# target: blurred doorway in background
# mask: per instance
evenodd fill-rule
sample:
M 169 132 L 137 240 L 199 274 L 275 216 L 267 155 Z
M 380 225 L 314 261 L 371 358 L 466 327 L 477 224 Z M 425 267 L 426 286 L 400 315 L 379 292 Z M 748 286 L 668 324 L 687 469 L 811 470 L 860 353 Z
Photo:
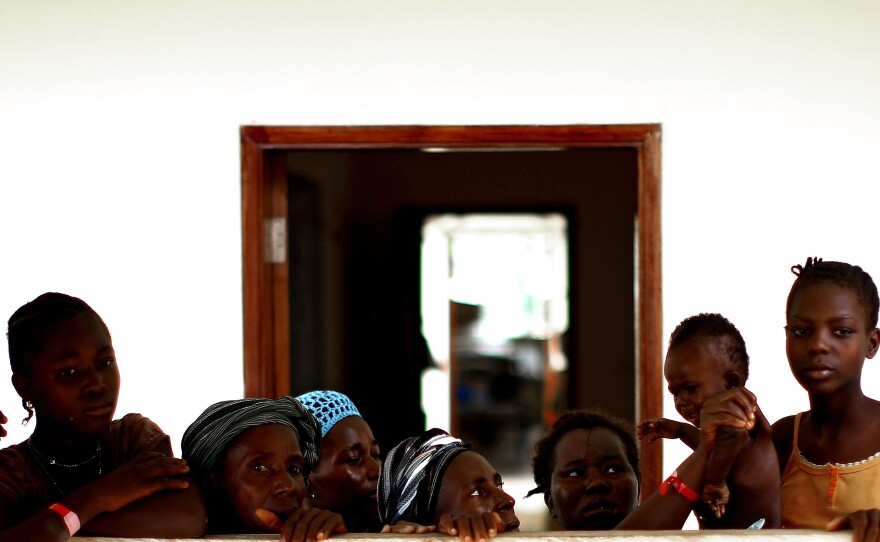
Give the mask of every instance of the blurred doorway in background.
M 552 423 L 558 413 L 567 406 L 565 379 L 568 362 L 560 346 L 569 324 L 568 232 L 567 219 L 561 214 L 549 213 L 535 214 L 434 214 L 425 219 L 422 232 L 422 272 L 421 291 L 423 332 L 433 358 L 433 366 L 424 372 L 422 390 L 427 427 L 442 427 L 475 446 L 500 472 L 528 475 L 533 448 L 543 429 L 542 423 Z

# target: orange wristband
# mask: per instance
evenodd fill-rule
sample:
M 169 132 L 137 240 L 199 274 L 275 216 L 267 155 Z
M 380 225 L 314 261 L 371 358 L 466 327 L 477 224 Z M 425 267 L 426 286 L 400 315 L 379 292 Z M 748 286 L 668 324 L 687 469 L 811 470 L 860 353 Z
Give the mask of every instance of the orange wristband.
M 60 515 L 66 526 L 70 536 L 72 537 L 81 527 L 80 521 L 77 515 L 65 506 L 59 503 L 54 503 L 47 508 Z
M 690 502 L 695 502 L 699 499 L 699 495 L 693 490 L 686 485 L 684 483 L 677 475 L 677 471 L 674 471 L 660 486 L 659 491 L 661 495 L 665 495 L 668 491 L 668 487 L 671 487 L 683 497 Z

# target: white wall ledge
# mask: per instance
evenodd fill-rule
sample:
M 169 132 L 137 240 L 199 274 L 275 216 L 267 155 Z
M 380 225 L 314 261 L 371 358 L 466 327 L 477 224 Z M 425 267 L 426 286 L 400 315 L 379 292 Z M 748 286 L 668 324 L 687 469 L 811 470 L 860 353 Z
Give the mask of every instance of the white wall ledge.
M 828 532 L 817 530 L 744 530 L 710 531 L 689 530 L 685 531 L 643 531 L 539 532 L 503 533 L 495 537 L 496 542 L 533 542 L 537 541 L 558 542 L 697 542 L 731 542 L 735 539 L 748 538 L 748 542 L 851 542 L 853 531 Z M 244 542 L 266 542 L 279 540 L 278 535 L 226 535 L 194 539 L 113 538 L 103 537 L 73 537 L 73 542 L 172 542 L 217 541 L 234 540 Z M 423 535 L 352 534 L 333 536 L 329 541 L 350 542 L 458 542 L 456 537 L 435 534 Z

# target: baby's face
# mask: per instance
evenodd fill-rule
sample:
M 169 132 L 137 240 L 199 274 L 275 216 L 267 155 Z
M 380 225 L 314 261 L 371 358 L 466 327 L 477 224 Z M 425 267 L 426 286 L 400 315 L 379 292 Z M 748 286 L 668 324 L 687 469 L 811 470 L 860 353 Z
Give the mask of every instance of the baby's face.
M 668 384 L 668 388 L 674 399 L 676 409 L 681 416 L 696 427 L 700 427 L 700 412 L 705 400 L 727 388 L 725 376 L 731 364 L 723 351 L 721 341 L 715 337 L 696 337 L 673 348 L 668 351 L 664 368 L 664 374 Z

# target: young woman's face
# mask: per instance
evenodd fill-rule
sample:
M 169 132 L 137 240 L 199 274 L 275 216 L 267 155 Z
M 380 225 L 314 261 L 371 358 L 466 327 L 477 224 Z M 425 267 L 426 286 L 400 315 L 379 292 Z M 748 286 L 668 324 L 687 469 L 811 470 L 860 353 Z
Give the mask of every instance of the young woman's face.
M 639 484 L 633 467 L 627 460 L 625 444 L 615 433 L 605 428 L 574 429 L 564 435 L 555 447 L 549 494 L 545 495 L 545 500 L 552 516 L 557 519 L 565 530 L 611 530 L 638 506 Z
M 786 351 L 792 373 L 800 384 L 809 392 L 823 395 L 851 386 L 860 386 L 861 373 L 865 358 L 874 358 L 880 342 L 878 329 L 867 329 L 865 308 L 853 290 L 828 282 L 806 285 L 798 290 L 792 300 L 786 330 Z
M 700 428 L 700 411 L 706 399 L 726 389 L 727 385 L 725 375 L 731 364 L 721 347 L 721 338 L 700 336 L 686 341 L 668 351 L 664 367 L 664 374 L 668 384 L 668 388 L 673 397 L 676 410 L 686 421 Z
M 256 514 L 256 509 L 264 509 L 274 513 L 283 521 L 300 507 L 306 491 L 303 475 L 304 461 L 296 432 L 290 427 L 279 424 L 265 424 L 248 429 L 240 434 L 224 451 L 218 462 L 219 468 L 212 476 L 212 490 L 217 493 L 235 516 L 242 532 L 260 533 L 269 531 Z
M 119 390 L 120 380 L 111 338 L 96 315 L 86 313 L 62 320 L 50 326 L 45 333 L 43 343 L 25 354 L 25 363 L 31 373 L 24 375 L 14 375 L 13 380 L 22 398 L 33 402 L 37 415 L 38 424 L 60 427 L 79 434 L 98 434 L 107 430 L 115 412 Z
M 353 515 L 359 518 L 372 519 L 378 517 L 377 494 L 377 484 L 380 467 L 379 448 L 370 427 L 363 418 L 356 416 L 349 416 L 336 423 L 323 439 L 320 457 L 308 480 L 310 493 L 314 495 L 313 502 L 314 506 L 343 514 L 344 516 Z
M 466 451 L 457 455 L 448 466 L 441 482 L 434 522 L 436 523 L 443 514 L 450 514 L 453 518 L 463 515 L 477 515 L 489 512 L 498 512 L 506 527 L 504 531 L 518 531 L 520 523 L 514 512 L 515 500 L 502 489 L 503 484 L 500 473 L 496 472 L 484 457 L 476 452 Z

